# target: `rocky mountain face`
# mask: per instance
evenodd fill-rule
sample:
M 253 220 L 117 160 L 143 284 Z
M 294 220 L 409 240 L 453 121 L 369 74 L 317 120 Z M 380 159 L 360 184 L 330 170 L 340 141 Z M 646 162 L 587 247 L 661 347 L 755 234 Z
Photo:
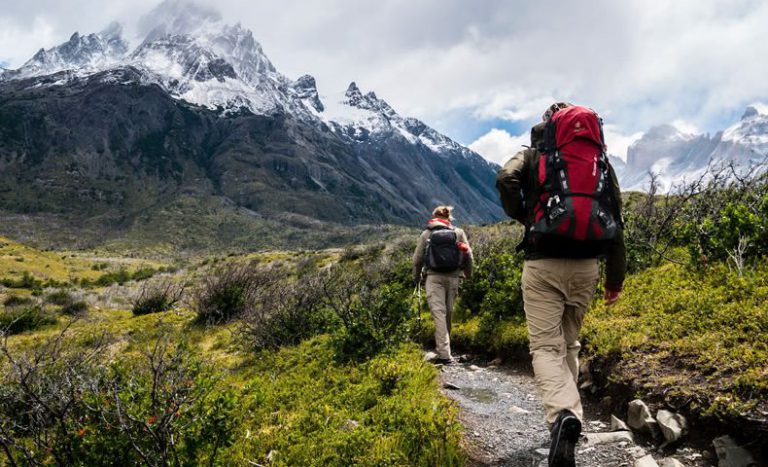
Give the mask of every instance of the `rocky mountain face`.
M 19 69 L 0 71 L 0 199 L 1 233 L 49 244 L 92 246 L 107 242 L 162 243 L 181 248 L 204 247 L 208 238 L 223 246 L 234 239 L 253 247 L 312 242 L 333 244 L 340 230 L 326 227 L 388 224 L 421 225 L 435 203 L 455 204 L 457 217 L 464 222 L 494 221 L 503 216 L 494 185 L 496 166 L 418 120 L 403 117 L 372 92 L 364 93 L 353 82 L 343 95 L 327 97 L 319 93 L 314 78 L 308 75 L 292 80 L 277 72 L 250 31 L 239 25 L 224 25 L 216 13 L 180 1 L 168 0 L 141 22 L 147 34 L 138 46 L 131 48 L 116 23 L 98 34 L 74 34 L 67 43 L 39 52 Z
M 768 115 L 762 114 L 754 107 L 748 107 L 739 121 L 724 131 L 718 132 L 713 135 L 705 134 L 696 135 L 683 133 L 671 125 L 663 125 L 652 128 L 628 148 L 626 163 L 617 159 L 613 160 L 623 190 L 644 190 L 648 188 L 649 180 L 649 173 L 657 174 L 662 188 L 667 189 L 673 185 L 697 179 L 710 168 L 715 169 L 731 164 L 744 170 L 766 162 L 768 158 Z

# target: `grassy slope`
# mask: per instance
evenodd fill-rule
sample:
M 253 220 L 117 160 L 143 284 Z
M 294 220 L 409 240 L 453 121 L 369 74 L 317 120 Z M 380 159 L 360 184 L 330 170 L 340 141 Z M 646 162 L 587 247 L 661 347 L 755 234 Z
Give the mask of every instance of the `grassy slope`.
M 768 261 L 764 261 L 741 277 L 720 263 L 696 272 L 681 265 L 669 264 L 644 271 L 628 278 L 622 300 L 609 309 L 596 299 L 586 317 L 583 333 L 586 354 L 596 360 L 610 363 L 614 372 L 612 379 L 633 388 L 638 396 L 658 398 L 676 406 L 683 401 L 692 401 L 690 410 L 726 417 L 739 414 L 765 419 L 768 393 L 768 267 Z M 520 316 L 498 322 L 465 312 L 454 326 L 453 341 L 458 345 L 505 355 L 525 350 L 528 344 L 524 318 Z
M 230 388 L 238 395 L 238 408 L 235 415 L 236 431 L 234 443 L 220 452 L 221 465 L 246 465 L 250 462 L 274 465 L 455 465 L 462 463 L 459 448 L 460 426 L 456 419 L 456 408 L 439 394 L 435 367 L 422 361 L 421 350 L 415 344 L 406 344 L 392 352 L 361 363 L 336 361 L 330 337 L 323 336 L 274 353 L 256 353 L 243 349 L 234 325 L 207 328 L 194 324 L 195 314 L 187 309 L 136 317 L 129 310 L 92 307 L 84 317 L 70 323 L 68 317 L 60 316 L 56 324 L 9 337 L 9 348 L 15 353 L 34 350 L 42 340 L 53 337 L 66 327 L 72 349 L 86 351 L 102 334 L 107 342 L 106 352 L 111 360 L 128 360 L 145 355 L 159 336 L 168 336 L 172 342 L 187 342 L 197 349 L 215 370 L 219 389 Z M 35 275 L 50 269 L 65 278 L 74 273 L 91 274 L 90 261 L 100 262 L 99 257 L 87 261 L 38 251 L 5 241 L 7 255 L 24 257 L 23 264 Z M 328 253 L 300 255 L 288 252 L 275 252 L 231 258 L 235 260 L 294 261 L 301 268 L 302 260 L 322 263 L 341 252 L 333 251 Z M 20 292 L 0 289 L 0 298 Z M 205 270 L 201 269 L 193 274 L 203 274 Z

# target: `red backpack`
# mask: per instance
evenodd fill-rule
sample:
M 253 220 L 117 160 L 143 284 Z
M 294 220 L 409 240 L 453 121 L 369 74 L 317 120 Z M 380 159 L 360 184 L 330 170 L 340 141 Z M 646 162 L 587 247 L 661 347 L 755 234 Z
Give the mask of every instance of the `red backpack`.
M 605 148 L 601 119 L 592 109 L 579 106 L 570 106 L 555 112 L 546 123 L 543 146 L 539 148 L 540 154 L 536 177 L 537 195 L 533 203 L 529 228 L 534 240 L 542 235 L 550 235 L 580 240 L 610 240 L 617 234 L 617 205 L 613 199 L 608 159 Z

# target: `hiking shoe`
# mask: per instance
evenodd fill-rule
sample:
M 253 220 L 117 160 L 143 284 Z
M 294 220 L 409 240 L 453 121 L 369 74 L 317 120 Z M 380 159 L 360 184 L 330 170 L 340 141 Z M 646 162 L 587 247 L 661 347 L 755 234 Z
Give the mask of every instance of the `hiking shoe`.
M 452 365 L 456 363 L 456 361 L 452 358 L 438 358 L 433 361 L 434 364 L 441 365 Z
M 582 426 L 580 421 L 570 410 L 563 410 L 559 413 L 551 431 L 551 441 L 548 462 L 548 467 L 576 467 L 574 454 L 575 446 L 578 441 L 581 431 Z

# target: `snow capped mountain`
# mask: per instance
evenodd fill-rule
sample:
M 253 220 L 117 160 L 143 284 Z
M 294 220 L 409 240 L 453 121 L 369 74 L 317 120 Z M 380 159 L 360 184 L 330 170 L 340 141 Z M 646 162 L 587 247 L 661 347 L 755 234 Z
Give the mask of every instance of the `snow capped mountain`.
M 0 199 L 0 213 L 28 215 L 41 225 L 49 225 L 53 217 L 63 226 L 77 232 L 84 223 L 90 223 L 94 235 L 83 242 L 97 244 L 110 235 L 119 238 L 129 230 L 139 237 L 165 238 L 169 230 L 188 228 L 189 220 L 174 220 L 170 229 L 154 222 L 169 213 L 189 212 L 204 238 L 217 237 L 224 245 L 236 238 L 261 238 L 266 224 L 279 233 L 293 231 L 290 241 L 303 241 L 296 231 L 326 222 L 338 225 L 419 224 L 436 204 L 455 204 L 457 217 L 466 222 L 491 222 L 504 217 L 494 185 L 497 166 L 416 119 L 404 117 L 373 92 L 363 92 L 353 81 L 344 93 L 319 93 L 315 78 L 307 74 L 293 81 L 276 69 L 250 31 L 239 24 L 226 25 L 216 12 L 179 0 L 167 0 L 139 22 L 140 38 L 130 47 L 118 24 L 86 37 L 76 33 L 64 44 L 40 52 L 20 68 L 0 73 L 0 192 L 14 194 Z M 18 223 L 0 222 L 0 234 L 10 226 Z
M 250 31 L 239 25 L 226 25 L 215 11 L 181 0 L 166 0 L 140 21 L 140 29 L 145 32 L 144 40 L 130 52 L 119 24 L 114 24 L 101 33 L 84 36 L 75 33 L 68 42 L 48 50 L 42 50 L 18 70 L 0 75 L 0 79 L 8 80 L 50 75 L 62 71 L 71 71 L 70 76 L 44 85 L 61 85 L 76 77 L 85 77 L 101 72 L 130 66 L 140 71 L 144 82 L 157 84 L 174 97 L 191 103 L 226 112 L 240 112 L 243 108 L 257 115 L 289 113 L 298 119 L 326 125 L 333 131 L 346 138 L 359 141 L 374 137 L 398 135 L 412 144 L 422 146 L 442 156 L 451 151 L 470 158 L 478 155 L 417 120 L 400 116 L 388 103 L 371 92 L 364 94 L 353 81 L 343 95 L 321 95 L 312 76 L 306 74 L 294 82 L 278 72 Z
M 667 189 L 676 184 L 693 181 L 706 172 L 708 168 L 717 168 L 731 163 L 746 170 L 758 164 L 765 162 L 768 157 L 768 115 L 761 113 L 756 107 L 748 107 L 739 122 L 722 132 L 713 135 L 705 134 L 696 135 L 684 133 L 670 125 L 662 125 L 652 128 L 628 148 L 626 166 L 614 164 L 623 190 L 647 190 L 651 172 L 656 174 L 663 189 Z
M 28 61 L 17 70 L 8 70 L 3 76 L 7 79 L 18 79 L 36 76 L 47 75 L 66 70 L 80 70 L 86 73 L 93 73 L 114 66 L 120 62 L 128 51 L 128 45 L 122 37 L 122 26 L 117 23 L 112 23 L 104 30 L 96 34 L 81 35 L 76 31 L 67 42 L 47 50 L 41 49 Z

